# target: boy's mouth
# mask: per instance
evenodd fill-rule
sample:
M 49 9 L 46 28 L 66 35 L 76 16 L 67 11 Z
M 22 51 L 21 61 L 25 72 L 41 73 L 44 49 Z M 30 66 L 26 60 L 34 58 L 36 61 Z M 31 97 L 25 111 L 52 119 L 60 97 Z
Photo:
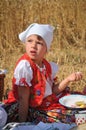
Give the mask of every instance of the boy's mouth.
M 35 53 L 36 55 L 36 51 L 30 51 L 30 53 L 34 55 Z

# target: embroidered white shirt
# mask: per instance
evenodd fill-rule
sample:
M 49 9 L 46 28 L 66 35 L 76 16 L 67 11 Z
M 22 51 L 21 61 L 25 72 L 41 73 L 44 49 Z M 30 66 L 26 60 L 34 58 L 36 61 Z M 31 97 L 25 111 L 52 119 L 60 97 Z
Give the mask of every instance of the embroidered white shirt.
M 22 79 L 23 77 L 28 85 L 29 86 L 31 87 L 32 86 L 31 81 L 33 78 L 33 72 L 29 62 L 26 60 L 21 60 L 16 67 L 16 68 L 14 72 L 14 77 L 16 80 L 15 84 L 19 86 L 24 86 L 24 83 L 19 81 Z M 52 94 L 52 88 L 53 80 L 55 77 L 58 71 L 58 65 L 56 63 L 52 62 L 50 62 L 51 67 L 52 71 L 51 80 L 47 79 L 46 82 L 45 92 L 44 97 L 48 96 L 48 95 Z M 42 73 L 44 70 L 45 68 L 46 70 L 45 65 L 43 68 L 39 68 Z

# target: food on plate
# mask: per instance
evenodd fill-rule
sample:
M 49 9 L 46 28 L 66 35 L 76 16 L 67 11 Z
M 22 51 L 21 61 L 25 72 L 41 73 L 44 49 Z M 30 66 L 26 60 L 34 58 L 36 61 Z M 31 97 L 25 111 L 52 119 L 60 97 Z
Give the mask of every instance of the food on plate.
M 83 101 L 78 101 L 74 103 L 77 105 L 75 106 L 82 108 L 86 107 L 86 103 Z

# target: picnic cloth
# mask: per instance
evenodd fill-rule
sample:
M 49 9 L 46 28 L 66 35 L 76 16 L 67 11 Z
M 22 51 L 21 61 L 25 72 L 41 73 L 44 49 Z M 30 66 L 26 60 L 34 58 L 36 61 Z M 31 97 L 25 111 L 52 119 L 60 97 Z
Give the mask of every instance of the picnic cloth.
M 6 124 L 7 118 L 7 114 L 5 110 L 1 107 L 0 108 L 0 127 L 2 127 Z
M 77 125 L 74 123 L 70 124 L 60 123 L 62 122 L 55 123 L 57 122 L 51 123 L 47 123 L 39 122 L 37 125 L 33 124 L 32 124 L 29 122 L 25 123 L 9 123 L 3 128 L 0 130 L 70 130 L 70 129 L 75 127 Z

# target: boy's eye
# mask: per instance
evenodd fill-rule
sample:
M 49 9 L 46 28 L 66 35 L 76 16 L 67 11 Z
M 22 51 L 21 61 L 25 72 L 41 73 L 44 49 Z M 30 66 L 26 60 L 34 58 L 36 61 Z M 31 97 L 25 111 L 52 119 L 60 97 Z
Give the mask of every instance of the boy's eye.
M 37 42 L 37 44 L 43 45 L 43 43 L 41 42 Z
M 27 42 L 32 42 L 32 40 L 30 39 L 28 39 Z

